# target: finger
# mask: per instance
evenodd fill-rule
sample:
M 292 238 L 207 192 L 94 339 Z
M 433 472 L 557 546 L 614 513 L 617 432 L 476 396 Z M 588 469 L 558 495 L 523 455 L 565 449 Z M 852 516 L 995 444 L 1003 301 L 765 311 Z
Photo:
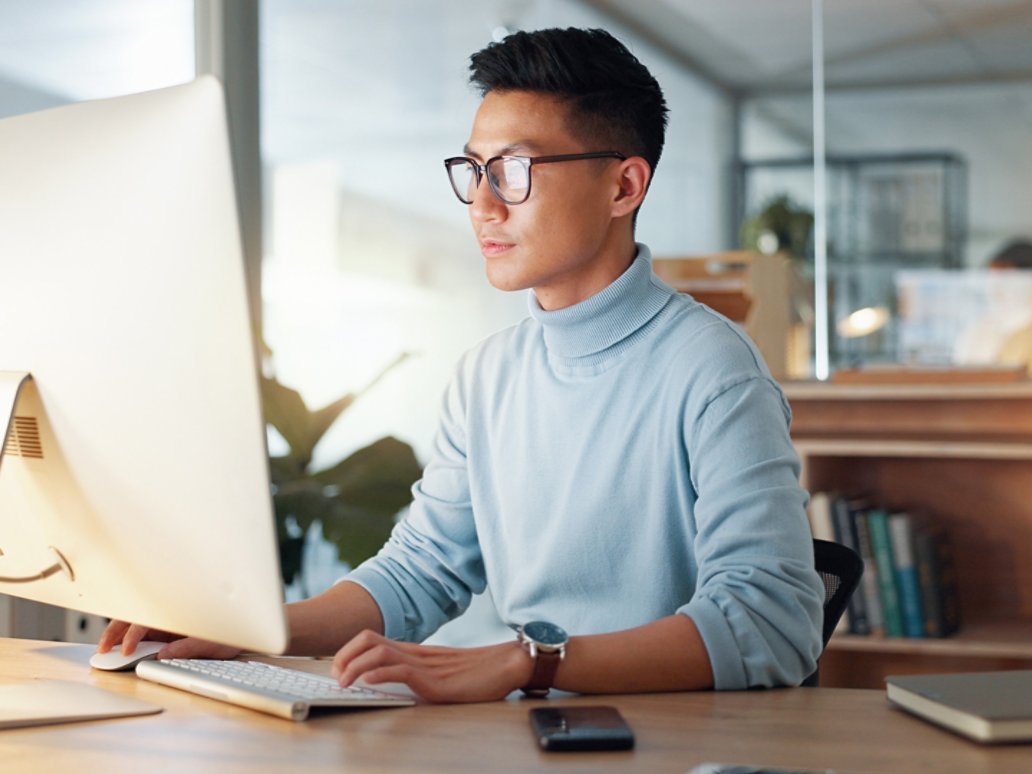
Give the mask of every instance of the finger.
M 150 630 L 150 628 L 137 624 L 131 624 L 126 631 L 122 639 L 122 651 L 123 655 L 131 655 L 135 650 L 140 641 L 144 639 Z
M 337 681 L 350 661 L 366 651 L 388 640 L 384 637 L 370 630 L 364 630 L 354 637 L 337 651 L 333 659 L 331 674 Z
M 381 645 L 388 645 L 396 652 L 417 658 L 428 663 L 443 663 L 453 656 L 454 649 L 440 646 L 429 646 L 413 643 L 391 640 L 371 630 L 365 630 L 353 638 L 347 643 L 334 655 L 331 668 L 331 673 L 334 678 L 338 678 L 350 661 L 367 651 Z
M 457 698 L 449 693 L 446 683 L 440 677 L 432 672 L 404 664 L 400 664 L 376 668 L 362 675 L 362 680 L 369 685 L 378 685 L 384 683 L 400 683 L 405 685 L 418 697 L 424 701 L 432 703 L 444 703 L 469 700 L 476 701 L 484 700 L 480 698 Z
M 401 683 L 406 685 L 416 693 L 423 697 L 416 688 L 417 685 L 425 687 L 428 681 L 420 678 L 419 670 L 408 664 L 393 664 L 372 669 L 362 674 L 361 678 L 364 683 L 371 685 L 386 683 Z
M 228 659 L 236 657 L 241 651 L 236 648 L 196 638 L 183 638 L 172 641 L 156 655 L 161 659 L 180 658 L 184 659 L 193 658 Z
M 449 647 L 433 646 L 391 640 L 375 632 L 367 631 L 357 636 L 338 651 L 334 658 L 330 674 L 343 686 L 350 685 L 369 670 L 383 664 L 406 664 L 427 670 L 446 668 L 453 663 L 461 651 Z
M 385 663 L 404 663 L 429 668 L 443 666 L 454 658 L 455 648 L 450 648 L 424 645 L 391 640 L 376 632 L 369 630 L 365 630 L 351 640 L 335 654 L 331 667 L 331 676 L 343 686 L 350 685 L 367 671 Z
M 343 686 L 348 686 L 352 684 L 360 677 L 376 669 L 391 666 L 402 666 L 412 668 L 420 666 L 427 668 L 418 657 L 393 646 L 394 644 L 387 641 L 367 650 L 350 660 L 342 670 L 337 681 Z
M 433 666 L 433 660 L 436 656 L 428 657 L 420 646 L 407 643 L 401 643 L 370 633 L 372 636 L 351 642 L 336 654 L 331 672 L 332 676 L 343 686 L 350 685 L 367 671 L 382 665 L 403 663 L 413 665 Z
M 113 646 L 121 641 L 130 624 L 126 622 L 118 620 L 112 620 L 107 626 L 103 632 L 98 642 L 97 649 L 97 653 L 105 653 L 111 650 Z

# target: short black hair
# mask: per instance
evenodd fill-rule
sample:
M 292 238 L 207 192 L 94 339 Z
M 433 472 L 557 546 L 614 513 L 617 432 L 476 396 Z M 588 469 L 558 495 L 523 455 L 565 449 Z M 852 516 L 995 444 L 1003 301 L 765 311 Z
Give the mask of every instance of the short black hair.
M 654 172 L 663 148 L 668 111 L 661 88 L 650 72 L 620 41 L 603 29 L 553 28 L 513 33 L 472 55 L 470 60 L 471 82 L 485 96 L 492 91 L 526 91 L 552 95 L 569 106 L 568 120 L 571 134 L 592 146 L 589 150 L 617 150 L 628 156 L 642 156 Z

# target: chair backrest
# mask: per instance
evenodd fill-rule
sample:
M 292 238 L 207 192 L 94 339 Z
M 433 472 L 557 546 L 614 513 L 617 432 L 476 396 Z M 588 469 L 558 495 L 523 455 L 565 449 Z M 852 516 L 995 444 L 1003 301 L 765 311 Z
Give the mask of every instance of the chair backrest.
M 847 609 L 850 598 L 859 585 L 864 571 L 864 565 L 860 556 L 853 550 L 841 544 L 814 538 L 814 548 L 815 568 L 821 578 L 825 589 L 823 610 L 824 616 L 822 631 L 822 643 L 826 646 L 843 614 Z M 805 686 L 816 686 L 818 682 L 819 668 L 801 683 Z

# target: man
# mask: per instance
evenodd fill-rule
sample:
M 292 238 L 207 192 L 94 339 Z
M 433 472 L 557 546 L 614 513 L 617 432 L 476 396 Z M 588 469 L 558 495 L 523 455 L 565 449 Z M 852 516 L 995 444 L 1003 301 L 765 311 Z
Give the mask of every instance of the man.
M 822 586 L 816 574 L 784 398 L 751 343 L 728 321 L 663 284 L 651 272 L 648 249 L 634 241 L 634 222 L 662 150 L 666 105 L 655 79 L 621 44 L 602 30 L 557 29 L 512 35 L 472 56 L 472 81 L 484 94 L 464 154 L 445 162 L 456 195 L 467 205 L 491 284 L 502 290 L 531 289 L 529 319 L 484 341 L 464 357 L 446 394 L 435 447 L 408 514 L 380 553 L 324 594 L 288 607 L 292 654 L 336 654 L 333 670 L 340 683 L 400 681 L 430 701 L 493 701 L 521 688 L 540 696 L 553 686 L 575 692 L 636 692 L 797 684 L 813 670 L 819 652 Z M 467 650 L 415 645 L 467 607 L 471 595 L 487 587 L 503 619 L 521 630 L 521 640 Z M 161 657 L 233 656 L 234 650 L 187 638 L 167 645 Z M 122 640 L 127 651 L 148 632 L 118 621 L 102 637 L 101 651 Z

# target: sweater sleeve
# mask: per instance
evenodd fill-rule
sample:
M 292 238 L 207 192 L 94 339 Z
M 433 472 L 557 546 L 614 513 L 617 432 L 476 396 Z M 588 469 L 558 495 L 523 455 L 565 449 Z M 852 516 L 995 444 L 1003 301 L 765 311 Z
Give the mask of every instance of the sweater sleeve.
M 678 611 L 692 617 L 708 650 L 717 689 L 741 689 L 757 686 L 797 685 L 814 669 L 820 653 L 823 587 L 813 565 L 812 541 L 805 514 L 806 493 L 798 484 L 799 463 L 788 434 L 789 409 L 780 390 L 770 379 L 758 376 L 744 379 L 719 390 L 694 417 L 686 417 L 685 431 L 693 485 L 697 492 L 695 552 L 699 570 L 694 598 Z
M 387 638 L 418 642 L 433 634 L 439 627 L 467 609 L 473 594 L 482 592 L 486 587 L 484 567 L 472 511 L 465 444 L 464 398 L 460 380 L 456 379 L 447 390 L 431 458 L 420 481 L 413 486 L 413 502 L 406 517 L 395 527 L 389 539 L 380 552 L 347 575 L 343 581 L 358 583 L 370 593 L 381 609 Z

